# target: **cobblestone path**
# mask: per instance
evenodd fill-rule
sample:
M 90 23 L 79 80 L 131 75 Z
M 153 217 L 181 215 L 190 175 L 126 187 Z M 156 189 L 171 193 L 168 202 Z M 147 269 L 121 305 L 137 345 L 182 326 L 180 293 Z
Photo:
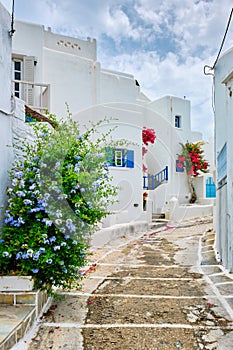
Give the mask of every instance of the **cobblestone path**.
M 125 237 L 108 245 L 94 252 L 92 257 L 93 261 L 87 273 L 89 277 L 83 281 L 83 289 L 61 294 L 61 300 L 54 300 L 52 305 L 42 319 L 39 330 L 27 348 L 31 350 L 53 349 L 82 350 L 168 350 L 179 349 L 194 350 L 198 349 L 217 350 L 228 350 L 233 349 L 233 280 L 231 275 L 227 274 L 215 260 L 213 250 L 214 234 L 211 228 L 211 223 L 206 223 L 203 219 L 198 222 L 188 222 L 177 228 L 170 227 L 157 233 L 149 232 L 139 237 Z

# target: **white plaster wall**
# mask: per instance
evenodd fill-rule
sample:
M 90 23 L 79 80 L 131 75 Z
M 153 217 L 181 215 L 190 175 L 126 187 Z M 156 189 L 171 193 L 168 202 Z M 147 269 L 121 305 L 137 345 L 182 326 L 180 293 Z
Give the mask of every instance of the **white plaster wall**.
M 10 15 L 0 2 L 0 78 L 0 95 L 1 93 L 0 100 L 0 109 L 7 113 L 11 113 L 11 47 L 12 41 L 9 32 L 11 28 L 11 20 Z
M 102 68 L 100 76 L 100 103 L 111 102 L 120 102 L 135 103 L 139 93 L 138 88 L 136 85 L 134 77 L 132 75 L 103 69 Z
M 12 127 L 11 94 L 11 38 L 9 34 L 10 28 L 11 30 L 10 23 L 11 23 L 9 14 L 0 2 L 0 78 L 1 76 L 0 83 L 0 140 L 0 226 L 2 223 L 1 207 L 5 205 L 6 197 L 6 187 L 8 183 L 8 170 L 11 164 L 13 158 L 13 154 L 11 146 L 12 144 Z
M 142 204 L 142 194 L 143 194 L 141 153 L 142 137 L 141 135 L 143 123 L 143 115 L 144 109 L 139 106 L 120 103 L 110 104 L 94 106 L 73 116 L 74 119 L 79 121 L 82 125 L 86 124 L 88 120 L 95 121 L 101 120 L 105 117 L 115 119 L 104 125 L 98 129 L 102 132 L 106 132 L 110 129 L 115 128 L 111 135 L 114 140 L 124 139 L 131 143 L 123 147 L 134 151 L 134 168 L 125 168 L 109 167 L 110 173 L 113 177 L 113 184 L 121 187 L 119 194 L 120 203 L 116 203 L 110 208 L 115 214 L 108 217 L 104 222 L 104 227 L 125 222 L 136 220 L 136 221 L 140 220 L 143 211 Z
M 88 59 L 84 59 L 70 54 L 54 51 L 50 49 L 44 48 L 43 63 L 44 68 L 43 71 L 43 81 L 48 81 L 50 84 L 50 93 L 51 101 L 50 99 L 51 112 L 56 114 L 60 118 L 66 116 L 66 107 L 65 103 L 68 103 L 71 112 L 75 113 L 92 105 L 93 103 L 95 84 L 95 71 L 93 61 Z
M 178 198 L 180 203 L 187 203 L 189 198 L 189 189 L 188 187 L 186 173 L 176 173 L 176 159 L 181 150 L 180 143 L 186 142 L 187 135 L 190 135 L 190 105 L 189 101 L 181 99 L 166 97 L 159 100 L 158 103 L 159 108 L 157 108 L 157 100 L 149 104 L 150 108 L 148 108 L 145 117 L 144 125 L 154 128 L 157 137 L 154 145 L 149 145 L 148 152 L 145 158 L 149 173 L 152 174 L 159 172 L 167 165 L 168 167 L 168 183 L 163 185 L 156 189 L 150 192 L 150 197 L 153 201 L 153 208 L 154 212 L 158 212 L 166 210 L 167 204 L 172 197 Z M 181 129 L 175 128 L 173 123 L 175 115 L 181 115 L 183 120 L 186 120 Z M 173 106 L 171 111 L 171 105 Z
M 233 193 L 232 188 L 233 178 L 232 174 L 233 170 L 233 154 L 232 150 L 233 144 L 232 137 L 233 119 L 232 115 L 233 111 L 233 98 L 231 92 L 233 88 L 233 49 L 229 49 L 223 56 L 221 56 L 215 68 L 215 122 L 215 141 L 217 156 L 224 144 L 227 143 L 227 184 L 219 188 L 217 192 L 217 208 L 216 212 L 217 218 L 216 217 L 217 226 L 217 241 L 216 248 L 219 250 L 224 266 L 231 271 L 233 270 L 233 251 L 232 247 L 233 241 Z

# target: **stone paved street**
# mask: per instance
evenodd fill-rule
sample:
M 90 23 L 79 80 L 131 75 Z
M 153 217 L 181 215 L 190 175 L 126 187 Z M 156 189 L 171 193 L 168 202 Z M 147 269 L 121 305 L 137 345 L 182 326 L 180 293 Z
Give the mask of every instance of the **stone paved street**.
M 210 218 L 203 218 L 195 221 L 183 222 L 177 227 L 168 226 L 158 232 L 151 231 L 139 236 L 128 236 L 114 241 L 104 247 L 93 252 L 91 264 L 87 272 L 88 278 L 83 281 L 82 289 L 60 294 L 61 300 L 54 300 L 48 311 L 44 315 L 31 340 L 25 338 L 15 349 L 42 350 L 46 349 L 89 350 L 115 349 L 122 350 L 161 350 L 184 349 L 229 350 L 233 348 L 233 276 L 224 271 L 215 259 L 213 249 L 214 235 Z

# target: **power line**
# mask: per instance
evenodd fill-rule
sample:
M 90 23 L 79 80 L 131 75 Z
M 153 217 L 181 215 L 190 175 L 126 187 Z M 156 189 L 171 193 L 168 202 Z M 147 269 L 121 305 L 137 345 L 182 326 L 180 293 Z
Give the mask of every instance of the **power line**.
M 206 68 L 211 69 L 209 70 L 213 70 L 215 67 L 217 63 L 222 50 L 223 46 L 225 42 L 226 37 L 229 29 L 232 17 L 233 12 L 233 8 L 232 7 L 231 11 L 226 28 L 222 41 L 218 54 L 214 63 L 212 67 L 207 65 L 204 66 L 204 74 L 207 75 L 212 75 L 212 73 L 206 73 Z

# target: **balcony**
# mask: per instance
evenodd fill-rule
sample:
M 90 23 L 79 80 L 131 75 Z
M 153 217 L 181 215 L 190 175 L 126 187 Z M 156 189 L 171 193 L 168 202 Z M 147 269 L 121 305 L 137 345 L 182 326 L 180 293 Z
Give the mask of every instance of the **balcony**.
M 50 84 L 39 83 L 31 82 L 20 80 L 12 80 L 12 87 L 13 95 L 21 99 L 26 103 L 24 104 L 28 106 L 33 110 L 43 114 L 48 110 L 50 109 Z

